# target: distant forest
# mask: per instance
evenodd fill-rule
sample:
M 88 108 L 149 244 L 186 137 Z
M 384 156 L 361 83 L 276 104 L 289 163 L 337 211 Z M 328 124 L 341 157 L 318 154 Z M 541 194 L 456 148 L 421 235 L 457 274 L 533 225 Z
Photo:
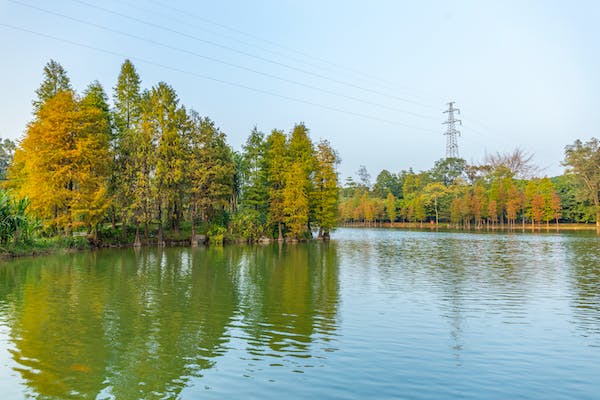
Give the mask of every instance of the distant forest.
M 579 140 L 565 148 L 565 158 L 566 174 L 555 177 L 539 177 L 541 171 L 532 163 L 533 155 L 517 148 L 512 153 L 488 155 L 480 165 L 470 165 L 462 158 L 441 158 L 430 170 L 419 172 L 404 170 L 397 174 L 384 170 L 379 173 L 373 183 L 370 175 L 364 166 L 357 172 L 357 179 L 347 178 L 340 195 L 339 215 L 342 223 L 360 223 L 368 225 L 381 222 L 442 223 L 458 228 L 478 229 L 483 228 L 513 228 L 517 226 L 557 223 L 595 223 L 600 226 L 600 211 L 598 197 L 600 189 L 600 147 L 597 139 L 593 138 L 584 144 Z

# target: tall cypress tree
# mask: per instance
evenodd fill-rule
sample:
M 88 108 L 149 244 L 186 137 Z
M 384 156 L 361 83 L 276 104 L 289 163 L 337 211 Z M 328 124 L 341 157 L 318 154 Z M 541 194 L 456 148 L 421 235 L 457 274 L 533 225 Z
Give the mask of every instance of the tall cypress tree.
M 34 113 L 37 113 L 41 107 L 45 104 L 45 102 L 62 91 L 73 91 L 66 70 L 57 62 L 51 59 L 44 67 L 43 71 L 44 79 L 39 88 L 35 91 L 37 98 L 32 101 L 34 108 Z
M 115 200 L 113 213 L 121 213 L 122 229 L 122 239 L 126 240 L 126 229 L 128 216 L 134 218 L 136 225 L 136 243 L 139 243 L 139 225 L 140 219 L 139 210 L 134 207 L 136 190 L 140 189 L 136 185 L 138 171 L 137 166 L 143 162 L 135 158 L 146 156 L 140 150 L 144 148 L 140 142 L 142 138 L 140 121 L 141 117 L 141 107 L 140 78 L 130 60 L 125 60 L 121 67 L 116 86 L 113 90 L 113 101 L 114 105 L 113 116 L 115 130 L 112 145 L 114 157 L 114 167 L 111 177 L 110 188 Z

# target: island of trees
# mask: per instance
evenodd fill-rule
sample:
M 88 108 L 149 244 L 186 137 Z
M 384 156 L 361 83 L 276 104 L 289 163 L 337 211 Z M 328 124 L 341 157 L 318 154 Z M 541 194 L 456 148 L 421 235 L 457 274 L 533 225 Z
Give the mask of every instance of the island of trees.
M 594 138 L 584 143 L 579 140 L 565 148 L 565 175 L 543 179 L 531 162 L 532 156 L 517 148 L 513 153 L 488 156 L 481 165 L 470 165 L 460 158 L 444 158 L 427 171 L 404 170 L 396 174 L 383 169 L 373 183 L 365 167 L 360 168 L 357 181 L 349 177 L 341 188 L 336 169 L 340 158 L 327 140 L 313 142 L 304 123 L 296 124 L 289 133 L 275 129 L 267 134 L 253 129 L 240 153 L 233 150 L 226 142 L 226 135 L 209 119 L 182 105 L 174 89 L 163 81 L 145 90 L 133 64 L 125 60 L 112 92 L 112 106 L 100 82 L 92 82 L 80 95 L 73 89 L 65 69 L 53 60 L 44 67 L 44 78 L 33 101 L 33 117 L 17 146 L 11 140 L 0 140 L 0 247 L 3 252 L 50 238 L 62 238 L 65 244 L 89 242 L 97 244 L 152 244 L 239 241 L 328 239 L 335 224 L 429 224 L 467 229 L 537 227 L 561 222 L 594 223 L 600 228 L 600 143 Z
M 35 231 L 47 236 L 81 237 L 83 233 L 92 242 L 136 245 L 186 241 L 194 244 L 208 240 L 219 243 L 225 240 L 306 240 L 314 234 L 320 239 L 327 239 L 337 220 L 338 193 L 337 154 L 328 141 L 313 142 L 304 123 L 295 124 L 290 133 L 274 129 L 268 135 L 253 129 L 241 152 L 234 152 L 227 143 L 225 134 L 209 119 L 181 105 L 175 90 L 163 81 L 144 91 L 134 65 L 127 59 L 122 65 L 112 96 L 112 108 L 108 103 L 108 97 L 99 82 L 93 82 L 79 95 L 72 87 L 66 72 L 58 62 L 50 61 L 44 68 L 44 79 L 33 102 L 33 117 L 17 147 L 9 141 L 2 142 L 2 174 L 6 177 L 0 199 L 0 245 L 31 240 Z

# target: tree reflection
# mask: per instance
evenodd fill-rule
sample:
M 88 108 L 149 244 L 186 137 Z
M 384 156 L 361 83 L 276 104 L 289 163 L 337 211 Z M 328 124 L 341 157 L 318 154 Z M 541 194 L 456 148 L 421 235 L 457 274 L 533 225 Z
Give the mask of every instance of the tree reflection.
M 597 238 L 591 239 L 581 238 L 567 241 L 565 246 L 566 252 L 566 258 L 570 266 L 569 273 L 569 282 L 572 287 L 573 295 L 570 303 L 575 319 L 576 324 L 586 337 L 591 337 L 594 341 L 596 345 L 600 344 L 600 253 Z
M 138 399 L 176 398 L 233 346 L 229 340 L 246 332 L 248 351 L 255 355 L 269 353 L 277 357 L 310 358 L 315 350 L 310 343 L 325 345 L 337 327 L 337 307 L 339 300 L 337 254 L 334 243 L 238 247 L 234 246 L 187 249 L 126 249 L 18 260 L 0 269 L 0 310 L 10 330 L 11 351 L 15 370 L 19 372 L 30 397 L 88 399 L 94 398 Z
M 44 397 L 71 398 L 96 398 L 99 394 L 116 398 L 174 398 L 186 385 L 191 377 L 200 375 L 202 370 L 213 366 L 215 356 L 223 354 L 227 327 L 237 306 L 237 294 L 231 278 L 232 253 L 205 249 L 203 254 L 176 249 L 106 252 L 101 257 L 94 253 L 76 256 L 45 258 L 43 265 L 27 264 L 22 271 L 28 271 L 23 286 L 14 290 L 22 292 L 22 299 L 14 309 L 11 324 L 11 338 L 14 343 L 13 358 L 18 364 L 17 368 L 31 392 Z
M 330 341 L 337 326 L 337 309 L 339 301 L 339 293 L 337 247 L 336 242 L 289 245 L 276 244 L 271 246 L 250 248 L 244 255 L 242 266 L 242 291 L 245 295 L 242 302 L 245 322 L 244 326 L 249 336 L 249 352 L 257 357 L 268 356 L 279 358 L 312 358 L 311 343 Z

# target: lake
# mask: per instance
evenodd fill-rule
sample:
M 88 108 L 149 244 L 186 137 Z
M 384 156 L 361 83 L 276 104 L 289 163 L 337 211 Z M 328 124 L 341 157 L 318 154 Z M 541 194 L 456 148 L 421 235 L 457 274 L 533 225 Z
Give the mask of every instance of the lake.
M 465 233 L 372 229 L 338 229 L 329 243 L 251 245 L 200 248 L 116 249 L 0 261 L 0 397 L 4 399 L 282 399 L 307 398 L 324 399 L 431 399 L 450 398 L 473 399 L 597 399 L 600 394 L 600 238 L 592 233 Z

